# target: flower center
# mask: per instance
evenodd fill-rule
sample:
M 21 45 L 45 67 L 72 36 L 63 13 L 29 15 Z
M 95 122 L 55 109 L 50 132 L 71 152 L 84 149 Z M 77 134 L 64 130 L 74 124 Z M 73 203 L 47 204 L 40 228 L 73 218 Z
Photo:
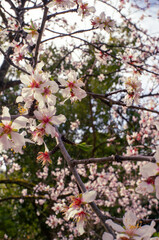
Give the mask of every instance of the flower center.
M 6 134 L 10 134 L 12 130 L 11 126 L 9 125 L 4 125 L 3 128 L 3 133 Z
M 44 95 L 47 96 L 45 95 L 50 95 L 51 94 L 51 90 L 50 92 L 49 88 L 45 88 L 44 91 Z
M 33 79 L 33 80 L 30 85 L 31 88 L 39 88 L 39 86 L 40 84 Z
M 47 116 L 44 116 L 42 121 L 43 121 L 44 124 L 47 124 L 50 120 L 51 119 Z
M 130 224 L 129 229 L 128 229 L 124 232 L 130 236 L 130 237 L 134 236 L 135 232 L 134 231 L 139 227 L 137 226 L 131 225 Z
M 84 4 L 83 4 L 80 6 L 83 11 L 87 10 L 87 5 L 89 4 L 86 3 Z
M 82 202 L 80 198 L 75 198 L 74 202 L 73 203 L 74 206 L 80 206 Z
M 64 0 L 55 0 L 55 2 L 60 3 L 64 2 L 62 1 Z
M 83 211 L 77 213 L 77 217 L 78 221 L 81 221 L 82 220 L 83 222 L 86 217 L 86 213 Z
M 68 87 L 72 89 L 74 87 L 74 83 L 72 82 L 68 82 Z
M 151 184 L 154 185 L 155 181 L 155 177 L 153 176 L 150 177 L 146 180 L 147 184 Z

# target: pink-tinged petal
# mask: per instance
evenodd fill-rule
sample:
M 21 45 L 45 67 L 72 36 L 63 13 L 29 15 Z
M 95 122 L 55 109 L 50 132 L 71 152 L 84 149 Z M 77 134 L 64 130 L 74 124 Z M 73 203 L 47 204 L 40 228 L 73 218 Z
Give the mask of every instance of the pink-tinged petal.
M 79 209 L 69 208 L 65 214 L 66 219 L 69 220 L 70 218 L 74 218 L 74 217 L 79 211 Z
M 23 102 L 23 100 L 24 100 L 22 96 L 18 96 L 16 99 L 16 103 Z
M 81 100 L 87 96 L 86 92 L 84 92 L 86 91 L 80 88 L 74 88 L 73 91 L 75 95 L 78 99 L 78 100 L 82 101 Z
M 32 89 L 28 88 L 23 88 L 22 91 L 22 97 L 25 98 L 32 98 L 33 96 L 33 94 Z
M 8 125 L 11 121 L 11 118 L 9 113 L 9 109 L 7 107 L 3 107 L 2 112 L 2 120 L 1 120 L 4 125 Z
M 45 143 L 44 141 L 45 151 L 45 152 L 49 152 L 49 150 L 46 144 Z
M 82 198 L 83 202 L 87 202 L 88 203 L 94 201 L 97 195 L 97 192 L 95 191 L 91 191 L 87 192 L 86 191 L 83 195 L 82 193 Z
M 53 116 L 51 119 L 51 122 L 56 125 L 58 125 L 62 123 L 65 123 L 66 121 L 66 117 L 63 115 L 61 114 L 57 116 Z
M 45 99 L 42 97 L 38 105 L 39 108 L 45 108 L 46 107 L 45 103 Z
M 143 177 L 148 178 L 148 177 L 156 175 L 158 171 L 157 170 L 157 164 L 155 163 L 149 163 L 145 164 L 145 165 L 140 167 L 140 173 L 141 173 Z
M 141 237 L 137 236 L 133 236 L 133 240 L 141 240 Z M 143 240 L 149 240 L 149 237 L 148 239 L 146 238 Z M 118 240 L 118 239 L 117 238 L 117 240 Z M 120 239 L 119 238 L 119 240 L 120 240 Z
M 36 110 L 35 109 L 34 114 L 36 118 L 36 119 L 41 120 L 43 119 L 43 115 L 40 111 Z
M 157 176 L 155 180 L 155 184 L 156 192 L 156 198 L 159 199 L 159 176 Z
M 115 223 L 110 219 L 105 221 L 107 222 L 106 223 L 112 227 L 115 231 L 120 232 L 125 232 L 125 229 L 119 225 Z
M 44 62 L 43 61 L 39 62 L 36 66 L 36 72 L 38 70 L 39 71 L 43 68 L 44 64 Z
M 25 144 L 25 140 L 24 136 L 16 132 L 11 132 L 11 137 L 14 143 L 14 144 L 18 146 L 19 145 L 20 146 L 24 146 Z
M 42 100 L 40 99 L 44 97 L 41 95 L 42 91 L 42 88 L 41 90 L 39 89 L 34 92 L 34 98 L 39 102 Z
M 52 136 L 52 138 L 55 137 L 56 132 L 54 127 L 52 125 L 48 124 L 46 124 L 45 131 L 47 134 Z
M 154 229 L 155 223 L 153 220 L 151 223 L 151 225 L 145 225 L 140 228 L 139 228 L 135 231 L 135 235 L 136 234 L 142 237 L 142 239 L 149 239 L 153 234 L 154 233 L 156 232 L 155 227 Z
M 116 239 L 117 240 L 129 240 L 129 236 L 126 234 L 117 234 Z M 136 239 L 133 235 L 133 240 L 141 240 L 140 236 L 139 238 L 137 237 Z
M 51 89 L 52 94 L 53 93 L 56 93 L 59 89 L 58 84 L 54 81 L 49 81 L 49 85 Z
M 146 183 L 148 182 L 141 182 L 136 189 L 136 192 L 139 193 L 143 194 L 147 193 L 151 193 L 154 192 L 154 186 L 151 184 Z
M 126 212 L 123 218 L 123 222 L 127 230 L 128 229 L 131 227 L 129 226 L 135 226 L 138 219 L 133 211 L 129 210 L 131 211 Z
M 24 74 L 20 76 L 20 79 L 23 84 L 28 85 L 29 85 L 31 81 L 31 77 L 27 75 L 24 75 Z
M 46 99 L 46 103 L 51 106 L 51 105 L 55 105 L 56 103 L 56 96 L 52 95 L 48 96 Z
M 159 164 L 159 146 L 157 146 L 155 155 L 154 156 L 156 160 L 156 162 L 158 162 Z
M 109 233 L 104 232 L 103 237 L 102 235 L 102 240 L 114 240 L 113 236 Z
M 66 89 L 62 89 L 61 92 L 63 97 L 66 98 L 70 97 L 71 96 L 70 93 L 70 88 L 64 88 Z
M 53 106 L 49 106 L 48 109 L 46 109 L 48 116 L 50 117 L 54 115 L 55 115 L 56 111 L 56 108 Z
M 28 119 L 22 116 L 17 117 L 14 121 L 13 120 L 12 127 L 13 129 L 17 129 L 18 130 L 22 128 L 26 128 L 26 125 L 28 121 Z
M 60 82 L 62 86 L 67 86 L 67 81 L 61 78 L 60 79 L 59 77 L 58 82 Z
M 79 220 L 77 223 L 77 228 L 78 232 L 82 235 L 85 231 L 84 230 L 84 221 L 83 220 Z
M 10 138 L 9 140 L 6 134 L 4 134 L 4 135 L 0 137 L 0 152 L 4 152 L 3 151 L 8 149 L 11 148 L 12 145 L 11 144 Z

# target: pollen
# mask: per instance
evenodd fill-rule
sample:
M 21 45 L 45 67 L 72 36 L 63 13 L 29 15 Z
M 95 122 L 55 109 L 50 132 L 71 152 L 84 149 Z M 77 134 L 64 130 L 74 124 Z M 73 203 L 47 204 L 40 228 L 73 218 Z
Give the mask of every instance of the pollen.
M 21 116 L 22 115 L 25 113 L 26 113 L 27 109 L 26 109 L 20 104 L 18 104 L 18 110 Z

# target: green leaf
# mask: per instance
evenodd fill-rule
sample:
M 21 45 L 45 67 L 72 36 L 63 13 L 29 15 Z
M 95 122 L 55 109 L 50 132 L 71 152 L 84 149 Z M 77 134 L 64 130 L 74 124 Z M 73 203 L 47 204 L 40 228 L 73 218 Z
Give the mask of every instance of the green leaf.
M 157 232 L 153 234 L 153 237 L 159 237 L 159 232 Z
M 76 146 L 82 150 L 85 151 L 91 151 L 93 147 L 92 145 L 88 145 L 84 142 L 76 145 Z
M 51 81 L 54 81 L 54 79 L 52 75 L 50 78 Z

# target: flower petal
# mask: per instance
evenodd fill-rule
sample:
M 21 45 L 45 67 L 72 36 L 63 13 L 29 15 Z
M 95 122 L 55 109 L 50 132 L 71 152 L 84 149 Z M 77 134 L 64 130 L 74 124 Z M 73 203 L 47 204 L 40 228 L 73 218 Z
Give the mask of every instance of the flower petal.
M 28 123 L 28 119 L 22 116 L 17 117 L 15 120 L 14 120 L 12 124 L 12 128 L 15 129 L 19 130 L 19 129 L 27 127 L 26 126 L 27 121 Z
M 94 201 L 97 195 L 97 192 L 95 191 L 88 191 L 90 192 L 85 192 L 82 196 L 83 201 L 88 203 Z
M 109 219 L 105 221 L 107 222 L 106 223 L 111 226 L 114 230 L 118 232 L 123 232 L 121 233 L 125 232 L 125 229 L 119 225 L 115 223 L 110 219 Z
M 153 220 L 151 223 L 151 225 L 145 225 L 140 228 L 137 229 L 135 233 L 140 236 L 143 238 L 141 239 L 149 239 L 152 235 L 152 234 L 156 232 L 155 227 L 154 229 L 155 223 Z
M 4 125 L 8 125 L 11 121 L 11 118 L 9 113 L 9 109 L 7 107 L 3 107 L 2 112 L 2 120 L 1 120 Z
M 109 233 L 104 232 L 103 237 L 102 235 L 102 240 L 114 240 L 113 236 Z
M 157 164 L 155 163 L 151 163 L 152 162 L 145 164 L 145 165 L 140 167 L 140 171 L 143 177 L 148 178 L 148 177 L 156 175 L 158 171 L 157 168 Z
M 58 125 L 62 123 L 65 123 L 66 121 L 66 117 L 63 115 L 61 114 L 57 116 L 53 116 L 51 119 L 51 122 L 56 125 Z
M 81 220 L 77 222 L 77 228 L 78 232 L 82 235 L 85 231 L 84 230 L 84 222 L 85 221 Z
M 156 194 L 156 198 L 159 199 L 159 175 L 157 178 L 156 176 L 155 182 Z
M 128 229 L 131 227 L 129 226 L 135 226 L 138 219 L 133 211 L 130 210 L 126 212 L 123 218 L 123 222 L 127 230 Z
M 155 155 L 154 156 L 156 160 L 156 162 L 158 162 L 159 164 L 159 146 L 157 146 Z

